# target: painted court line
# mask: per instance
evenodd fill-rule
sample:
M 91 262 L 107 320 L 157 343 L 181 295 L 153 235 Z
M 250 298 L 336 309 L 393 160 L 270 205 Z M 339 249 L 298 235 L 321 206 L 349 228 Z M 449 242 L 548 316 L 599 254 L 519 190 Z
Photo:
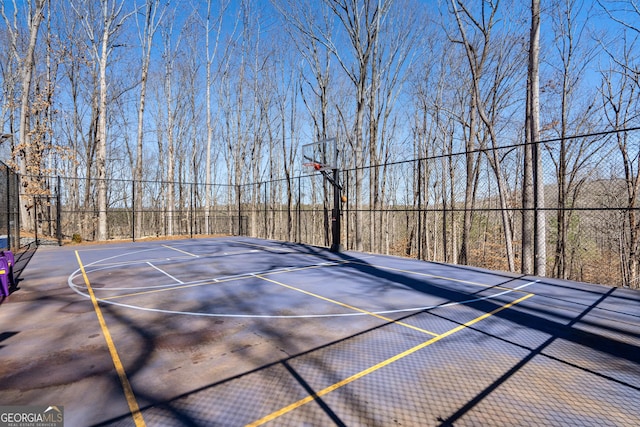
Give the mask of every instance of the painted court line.
M 178 279 L 172 275 L 161 269 L 150 262 L 145 263 L 147 264 L 156 270 L 162 273 L 175 281 L 180 284 L 184 284 L 184 282 Z
M 112 268 L 118 268 L 138 265 L 140 264 L 144 264 L 148 262 L 155 262 L 178 261 L 192 259 L 192 257 L 182 256 L 175 256 L 170 258 L 164 257 L 157 257 L 153 258 L 129 261 L 122 261 L 114 262 L 102 263 L 103 260 L 101 260 L 91 263 L 84 265 L 88 273 L 101 270 Z M 127 256 L 124 254 L 116 256 L 118 257 Z M 90 269 L 89 267 L 96 267 Z M 110 258 L 116 258 L 115 256 Z
M 516 292 L 521 290 L 531 285 L 535 284 L 539 282 L 539 280 L 534 280 L 513 288 L 507 288 L 503 291 L 498 293 L 485 296 L 462 301 L 457 301 L 441 304 L 423 307 L 417 307 L 405 309 L 401 309 L 388 311 L 384 311 L 376 312 L 378 314 L 385 314 L 394 313 L 415 311 L 424 310 L 430 310 L 438 308 L 443 308 L 457 305 L 461 305 L 495 298 L 512 292 Z
M 358 264 L 364 266 L 378 269 L 382 269 L 399 272 L 426 277 L 437 279 L 441 279 L 459 283 L 466 284 L 488 288 L 492 288 L 501 289 L 511 290 L 511 288 L 507 288 L 500 286 L 486 285 L 488 284 L 483 283 L 443 276 L 409 270 L 406 270 L 398 268 L 381 265 L 371 264 L 355 261 L 353 261 L 354 264 Z M 514 278 L 510 280 L 517 280 L 517 278 Z
M 258 275 L 255 276 L 261 279 L 278 285 L 279 285 L 289 289 L 297 291 L 302 293 L 352 310 L 378 318 L 382 320 L 402 326 L 433 336 L 438 336 L 438 334 L 418 327 L 377 314 L 373 312 L 369 311 L 332 299 L 289 285 Z
M 194 257 L 198 258 L 199 256 L 195 254 L 179 249 L 165 244 L 162 244 L 163 247 L 188 255 Z
M 489 317 L 501 311 L 509 308 L 535 295 L 530 293 L 514 301 L 482 315 L 474 319 L 407 350 L 368 368 L 323 389 L 314 394 L 299 400 L 247 425 L 247 427 L 254 427 L 262 425 L 317 399 L 327 394 L 397 361 L 424 348 Z
M 164 288 L 171 288 L 165 290 L 176 290 L 184 287 L 205 285 L 239 279 L 252 277 L 256 274 L 275 274 L 286 271 L 293 271 L 300 269 L 314 268 L 327 266 L 326 263 L 296 267 L 287 267 L 282 269 L 268 270 L 257 272 L 242 273 L 235 275 L 229 275 L 216 278 L 210 278 L 185 282 L 181 282 L 186 286 L 177 286 L 173 283 L 169 284 L 156 285 L 133 287 L 115 287 L 101 288 L 101 290 L 109 291 L 118 290 L 150 290 L 145 293 L 151 293 L 164 290 Z M 146 264 L 152 261 L 158 261 L 158 259 L 149 261 L 138 261 L 126 263 L 109 265 L 87 271 L 90 273 L 123 266 L 128 266 Z M 72 282 L 79 272 L 78 269 L 69 276 L 68 285 L 72 288 L 77 288 L 81 287 Z M 139 293 L 126 294 L 115 297 L 108 297 L 104 299 L 123 297 L 143 294 L 146 292 L 137 292 Z
M 109 300 L 155 293 L 178 290 L 220 283 L 235 280 L 247 279 L 261 275 L 279 274 L 285 270 L 283 269 L 278 269 L 276 270 L 267 270 L 259 272 L 253 272 L 243 273 L 236 275 L 224 276 L 220 278 L 212 278 L 189 282 L 184 283 L 178 286 L 164 287 L 155 286 L 154 289 L 145 291 L 119 295 L 98 299 L 101 301 Z M 298 267 L 289 267 L 289 272 L 294 271 L 299 271 L 309 269 L 325 267 L 350 262 L 348 261 L 340 261 L 332 263 L 327 263 L 327 262 Z M 116 290 L 116 288 L 102 288 L 102 290 Z M 127 289 L 119 289 L 123 291 Z
M 291 249 L 279 248 L 276 246 L 272 246 L 255 244 L 236 240 L 232 240 L 233 243 L 236 243 L 249 246 L 251 247 L 255 247 L 259 248 L 263 250 L 275 251 L 279 253 L 300 253 L 297 251 L 295 251 Z
M 530 285 L 537 283 L 537 281 L 529 282 L 515 288 L 507 288 L 502 292 L 482 297 L 436 305 L 377 311 L 373 312 L 357 311 L 346 313 L 287 315 L 224 313 L 195 312 L 161 309 L 134 305 L 113 301 L 115 299 L 161 292 L 169 290 L 173 291 L 193 287 L 222 283 L 235 280 L 240 280 L 258 276 L 276 275 L 285 272 L 292 272 L 316 268 L 326 267 L 357 262 L 359 258 L 353 258 L 346 260 L 325 262 L 298 267 L 286 267 L 279 269 L 233 275 L 184 283 L 178 286 L 171 284 L 137 287 L 118 287 L 102 288 L 101 291 L 129 290 L 146 289 L 146 291 L 117 295 L 109 297 L 97 298 L 97 301 L 121 307 L 143 311 L 170 314 L 180 314 L 203 317 L 250 318 L 316 318 L 345 317 L 365 315 L 378 315 L 383 319 L 391 321 L 382 315 L 389 314 L 425 310 L 456 305 L 462 305 L 478 301 L 494 298 L 511 292 L 518 291 Z M 73 281 L 80 270 L 77 270 L 68 277 L 68 285 L 77 293 L 86 297 L 90 296 L 82 292 Z M 394 269 L 409 273 L 446 279 L 450 278 L 405 270 Z M 459 281 L 489 288 L 489 285 L 455 279 L 451 281 Z M 93 262 L 87 266 L 97 264 L 105 260 L 116 258 L 122 254 Z M 96 271 L 108 268 L 102 267 L 91 271 Z M 140 261 L 136 264 L 142 264 L 147 262 Z M 388 268 L 383 266 L 379 268 Z
M 95 311 L 115 368 L 123 389 L 127 403 L 135 423 L 136 427 L 142 427 L 146 425 L 133 391 L 118 353 L 94 293 L 77 250 L 76 249 L 75 254 L 92 302 Z

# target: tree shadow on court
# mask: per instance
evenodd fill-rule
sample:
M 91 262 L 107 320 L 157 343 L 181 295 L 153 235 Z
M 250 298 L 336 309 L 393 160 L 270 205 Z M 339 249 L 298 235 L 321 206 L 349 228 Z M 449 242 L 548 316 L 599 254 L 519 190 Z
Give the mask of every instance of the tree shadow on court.
M 390 418 L 384 424 L 379 417 L 390 417 L 380 407 L 380 403 L 341 385 L 347 376 L 345 372 L 363 362 L 358 360 L 380 350 L 374 337 L 384 332 L 383 338 L 395 333 L 393 328 L 397 322 L 419 322 L 425 313 L 461 327 L 465 323 L 442 313 L 437 308 L 394 314 L 392 320 L 374 319 L 376 325 L 315 345 L 318 340 L 302 335 L 303 327 L 313 329 L 312 320 L 238 321 L 246 330 L 229 328 L 219 337 L 212 332 L 219 320 L 213 318 L 203 323 L 206 327 L 190 328 L 191 319 L 179 314 L 160 316 L 150 324 L 149 318 L 117 306 L 101 303 L 100 307 L 110 328 L 118 331 L 116 344 L 123 352 L 126 374 L 131 381 L 132 390 L 149 425 L 182 425 L 186 426 L 243 425 L 256 419 L 247 419 L 253 413 L 268 414 L 289 404 L 314 405 L 315 411 L 288 412 L 287 420 L 297 423 L 348 425 L 350 419 L 345 414 L 346 404 L 351 417 L 356 413 L 362 425 L 389 425 L 394 421 Z M 615 287 L 598 292 L 589 288 L 591 303 L 575 310 L 575 315 L 556 313 L 552 307 L 524 302 L 498 312 L 509 299 L 468 301 L 480 297 L 479 293 L 455 289 L 437 280 L 385 268 L 370 261 L 361 254 L 333 253 L 321 248 L 284 243 L 266 251 L 271 255 L 260 264 L 260 269 L 274 270 L 297 265 L 288 252 L 309 256 L 312 263 L 328 262 L 339 276 L 358 280 L 376 290 L 361 297 L 384 300 L 387 290 L 406 288 L 446 302 L 462 302 L 478 313 L 491 313 L 517 327 L 529 329 L 544 335 L 535 345 L 525 345 L 480 324 L 466 327 L 481 339 L 496 340 L 519 349 L 525 356 L 493 378 L 490 384 L 475 388 L 474 393 L 453 411 L 444 412 L 430 422 L 452 426 L 488 398 L 502 385 L 523 370 L 534 358 L 545 357 L 571 368 L 577 368 L 606 380 L 639 391 L 637 386 L 621 379 L 546 353 L 555 341 L 564 340 L 622 361 L 638 363 L 638 346 L 593 332 L 594 327 L 636 340 L 632 332 L 614 324 L 592 322 L 588 317 L 606 301 L 617 296 Z M 202 380 L 207 384 L 184 391 L 160 390 L 143 381 L 150 369 L 174 369 L 168 366 L 158 366 L 158 352 L 171 351 L 169 339 L 186 349 L 197 346 L 198 341 L 217 339 L 228 340 L 228 352 L 249 368 L 229 369 L 227 374 Z M 216 303 L 254 314 L 264 313 L 267 295 L 261 295 L 257 289 L 229 287 L 228 292 L 219 294 Z M 122 390 L 121 377 L 106 363 L 92 373 L 110 379 L 113 396 Z M 538 278 L 506 274 L 493 288 L 516 286 L 511 282 L 534 280 L 551 285 L 556 283 Z M 245 338 L 253 334 L 268 341 L 274 353 L 266 355 L 250 347 L 251 341 Z M 95 425 L 131 425 L 131 413 L 125 412 Z M 190 300 L 192 311 L 211 309 L 212 300 Z M 328 390 L 319 384 L 339 385 L 341 402 L 337 405 Z M 57 298 L 60 303 L 75 304 L 76 296 L 62 297 L 51 292 L 41 298 Z M 326 286 L 339 285 L 332 275 L 327 273 Z M 330 359 L 325 356 L 341 352 L 344 359 Z M 212 353 L 210 363 L 217 363 L 222 356 Z M 325 417 L 309 419 L 305 417 L 318 412 Z M 304 402 L 290 396 L 311 396 Z M 265 396 L 274 397 L 268 404 L 259 398 Z M 389 343 L 389 354 L 399 354 Z M 469 270 L 469 275 L 478 274 L 478 270 Z M 592 330 L 579 329 L 587 324 Z M 132 272 L 128 280 L 137 280 Z M 480 292 L 485 292 L 492 287 L 483 287 Z M 408 376 L 421 374 L 409 371 Z M 306 279 L 300 273 L 301 283 Z M 519 295 L 527 293 L 526 287 Z
M 609 308 L 601 308 L 608 300 L 615 299 L 638 301 L 633 295 L 623 296 L 619 294 L 625 290 L 614 288 L 600 288 L 592 286 L 505 273 L 489 272 L 494 276 L 500 276 L 505 279 L 492 287 L 501 288 L 515 281 L 535 281 L 540 284 L 588 294 L 591 303 L 576 303 L 571 312 L 559 313 L 552 304 L 539 303 L 535 305 L 521 303 L 526 309 L 518 305 L 502 311 L 503 303 L 487 299 L 476 301 L 470 300 L 474 293 L 459 292 L 448 287 L 441 286 L 433 280 L 412 277 L 410 272 L 404 273 L 372 264 L 363 257 L 354 258 L 347 253 L 333 254 L 317 248 L 307 247 L 309 252 L 325 258 L 347 261 L 338 268 L 351 269 L 369 276 L 377 283 L 383 282 L 406 287 L 445 300 L 443 304 L 461 302 L 482 313 L 490 313 L 497 318 L 505 320 L 516 326 L 539 332 L 548 337 L 537 346 L 525 346 L 516 342 L 505 340 L 510 344 L 529 351 L 528 355 L 452 414 L 437 418 L 442 425 L 452 425 L 476 406 L 507 380 L 515 375 L 536 356 L 541 356 L 594 375 L 602 379 L 639 391 L 638 386 L 612 375 L 597 371 L 590 367 L 578 366 L 574 362 L 545 354 L 544 350 L 555 342 L 563 341 L 592 350 L 620 361 L 630 362 L 631 366 L 640 362 L 640 347 L 634 343 L 638 338 L 637 332 L 616 322 L 594 315 L 588 318 L 596 309 L 611 313 L 639 316 Z M 403 316 L 395 321 L 407 321 L 426 312 L 438 316 L 436 307 Z M 504 340 L 506 338 L 486 332 L 474 326 L 468 328 L 492 338 Z M 470 276 L 489 273 L 483 269 L 468 268 Z M 552 294 L 543 296 L 552 300 L 563 301 L 563 296 Z M 460 324 L 456 319 L 442 318 Z M 463 266 L 450 266 L 454 268 L 468 269 Z M 523 289 L 520 295 L 528 293 Z
M 616 292 L 621 293 L 619 288 L 600 288 L 548 282 L 541 278 L 503 274 L 504 281 L 494 287 L 503 287 L 513 281 L 536 280 L 536 283 L 564 287 L 569 290 L 588 292 L 592 299 L 598 298 L 589 305 L 581 304 L 582 310 L 577 310 L 574 316 L 559 314 L 550 303 L 546 309 L 543 304 L 532 305 L 524 303 L 526 310 L 517 305 L 495 313 L 503 305 L 488 299 L 468 302 L 468 306 L 507 321 L 514 325 L 540 332 L 548 337 L 537 346 L 526 346 L 486 331 L 473 325 L 468 328 L 492 338 L 504 341 L 527 351 L 529 353 L 453 413 L 439 417 L 437 421 L 443 426 L 451 426 L 478 405 L 500 386 L 515 375 L 537 356 L 541 356 L 580 370 L 636 391 L 640 391 L 640 387 L 629 382 L 583 366 L 579 366 L 571 361 L 545 354 L 544 350 L 554 343 L 560 340 L 591 349 L 601 354 L 610 356 L 615 359 L 630 362 L 630 366 L 640 363 L 640 346 L 604 335 L 611 332 L 619 336 L 626 336 L 638 342 L 637 331 L 626 330 L 614 322 L 596 321 L 584 319 L 609 299 L 613 298 Z M 378 267 L 369 263 L 364 258 L 344 266 L 386 281 L 401 284 L 417 291 L 444 298 L 451 302 L 461 302 L 469 299 L 472 294 L 460 293 L 437 286 L 430 280 L 417 280 L 404 274 Z M 425 312 L 438 316 L 436 308 L 405 316 L 401 320 L 408 320 Z M 471 277 L 479 272 L 488 273 L 480 269 L 470 268 Z M 579 328 L 578 323 L 582 327 L 601 330 L 602 334 Z M 341 259 L 349 260 L 349 254 L 338 254 Z M 462 325 L 454 319 L 444 318 Z M 551 294 L 551 298 L 561 298 Z
M 427 278 L 417 279 L 410 274 L 384 268 L 369 262 L 363 257 L 342 253 L 332 253 L 320 248 L 291 244 L 282 244 L 277 248 L 267 251 L 274 255 L 272 269 L 281 268 L 287 257 L 281 248 L 287 248 L 296 253 L 306 254 L 328 262 L 336 262 L 335 268 L 366 278 L 377 287 L 376 293 L 365 297 L 384 298 L 384 286 L 408 288 L 450 303 L 467 301 L 466 305 L 482 313 L 487 313 L 516 325 L 543 333 L 548 337 L 536 346 L 526 346 L 473 325 L 467 328 L 492 339 L 497 339 L 526 351 L 527 355 L 468 400 L 453 413 L 442 414 L 434 423 L 453 425 L 538 356 L 552 358 L 543 351 L 557 340 L 565 340 L 616 358 L 638 363 L 638 346 L 574 327 L 587 321 L 585 317 L 615 293 L 615 288 L 599 294 L 599 298 L 574 316 L 559 314 L 549 307 L 527 305 L 525 311 L 518 305 L 496 312 L 504 303 L 487 299 L 469 302 L 477 293 L 462 292 Z M 340 368 L 321 356 L 326 352 L 361 338 L 366 344 L 368 335 L 384 329 L 398 322 L 408 322 L 426 313 L 461 326 L 461 321 L 440 315 L 436 308 L 398 315 L 391 321 L 382 321 L 378 325 L 303 351 L 296 352 L 269 363 L 248 353 L 241 356 L 257 367 L 162 401 L 147 390 L 136 388 L 135 394 L 148 403 L 141 408 L 143 414 L 160 413 L 165 417 L 185 426 L 218 425 L 229 425 L 234 423 L 243 407 L 260 403 L 252 401 L 252 397 L 264 392 L 262 382 L 251 379 L 276 371 L 286 375 L 312 398 L 308 403 L 315 405 L 336 425 L 346 425 L 340 414 L 311 384 L 318 382 L 308 376 L 310 371 L 323 371 L 331 384 L 337 384 L 345 378 Z M 289 350 L 301 347 L 300 337 L 295 334 L 287 335 L 281 327 L 275 327 L 269 322 L 258 322 L 253 326 L 261 336 L 277 341 L 277 346 Z M 377 422 L 372 414 L 376 409 L 350 392 L 347 386 L 342 392 L 349 404 L 351 413 L 358 413 L 372 425 Z M 150 351 L 148 355 L 141 354 L 127 370 L 133 376 L 144 366 L 159 337 L 133 325 L 131 329 L 146 342 Z M 255 302 L 242 295 L 229 294 L 226 303 L 252 313 L 255 309 Z M 637 386 L 555 357 L 556 361 L 637 390 Z M 503 281 L 492 287 L 499 288 L 509 286 L 511 282 L 537 279 L 524 276 L 506 274 Z M 204 418 L 202 413 L 190 408 L 196 401 L 200 405 L 211 406 L 211 411 L 219 414 L 213 419 Z M 612 325 L 592 324 L 591 326 L 630 335 L 631 333 Z M 97 425 L 109 425 L 130 418 L 130 413 Z M 305 365 L 304 373 L 296 368 Z M 219 404 L 225 410 L 215 411 Z M 486 292 L 490 287 L 483 287 L 480 292 Z M 120 322 L 127 323 L 127 319 L 121 317 Z M 469 274 L 479 274 L 475 269 Z M 381 291 L 380 282 L 385 283 Z M 203 302 L 201 309 L 208 306 Z M 115 311 L 109 315 L 118 316 Z
M 385 323 L 295 354 L 278 359 L 270 363 L 262 364 L 258 367 L 176 396 L 170 399 L 162 401 L 157 400 L 142 387 L 135 388 L 134 392 L 140 399 L 152 402 L 141 407 L 142 414 L 153 412 L 152 419 L 164 418 L 168 425 L 198 426 L 223 425 L 242 425 L 255 420 L 246 418 L 241 424 L 237 423 L 238 418 L 242 419 L 242 411 L 248 411 L 254 405 L 259 406 L 260 402 L 253 400 L 257 396 L 270 392 L 264 389 L 264 383 L 254 376 L 272 376 L 267 373 L 272 370 L 288 374 L 298 386 L 302 388 L 308 396 L 314 396 L 313 403 L 318 406 L 334 425 L 341 426 L 347 425 L 325 400 L 316 394 L 320 391 L 315 389 L 295 367 L 303 359 L 305 365 L 314 364 L 316 368 L 328 373 L 336 368 L 321 357 L 314 357 L 315 354 L 385 328 L 389 324 Z M 279 338 L 279 345 L 298 346 L 299 336 L 286 337 L 281 329 L 271 328 L 265 323 L 258 327 L 262 334 Z M 94 425 L 99 426 L 116 425 L 131 419 L 131 414 L 127 413 Z M 344 379 L 336 371 L 329 382 L 337 382 Z M 220 413 L 216 418 L 208 418 L 202 414 L 208 411 Z M 355 411 L 364 414 L 371 411 L 372 407 L 363 407 Z M 127 372 L 134 376 L 136 368 L 127 366 Z M 225 408 L 226 401 L 233 401 L 235 404 Z M 299 424 L 304 424 L 305 419 L 298 419 Z M 277 386 L 270 393 L 278 393 Z M 197 411 L 190 407 L 198 406 Z M 221 406 L 226 411 L 220 411 Z

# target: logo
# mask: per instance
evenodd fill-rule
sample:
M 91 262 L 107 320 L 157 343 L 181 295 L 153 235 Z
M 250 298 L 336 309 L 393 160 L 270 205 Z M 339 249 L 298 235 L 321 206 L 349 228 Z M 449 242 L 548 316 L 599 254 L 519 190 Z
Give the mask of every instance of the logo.
M 0 427 L 64 427 L 64 411 L 62 406 L 39 406 L 31 405 L 29 406 L 0 406 Z

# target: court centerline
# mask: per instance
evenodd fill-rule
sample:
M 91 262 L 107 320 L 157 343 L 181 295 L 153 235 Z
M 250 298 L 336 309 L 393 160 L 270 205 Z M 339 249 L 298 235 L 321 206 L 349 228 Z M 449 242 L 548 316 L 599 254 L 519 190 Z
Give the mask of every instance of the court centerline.
M 535 295 L 536 294 L 530 293 L 518 299 L 502 306 L 488 313 L 486 313 L 470 321 L 456 327 L 409 349 L 370 367 L 355 374 L 343 380 L 333 384 L 317 392 L 269 414 L 257 420 L 246 425 L 246 427 L 256 427 L 262 425 L 317 399 L 327 394 L 397 361 L 414 353 L 430 345 L 458 332 L 503 310 L 511 307 Z

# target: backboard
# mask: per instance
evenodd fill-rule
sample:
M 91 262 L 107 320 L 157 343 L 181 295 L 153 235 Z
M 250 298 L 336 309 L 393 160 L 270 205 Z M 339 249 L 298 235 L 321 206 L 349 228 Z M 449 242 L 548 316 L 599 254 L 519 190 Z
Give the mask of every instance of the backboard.
M 304 145 L 302 146 L 302 165 L 308 172 L 329 171 L 337 168 L 337 149 L 336 138 L 331 138 Z

